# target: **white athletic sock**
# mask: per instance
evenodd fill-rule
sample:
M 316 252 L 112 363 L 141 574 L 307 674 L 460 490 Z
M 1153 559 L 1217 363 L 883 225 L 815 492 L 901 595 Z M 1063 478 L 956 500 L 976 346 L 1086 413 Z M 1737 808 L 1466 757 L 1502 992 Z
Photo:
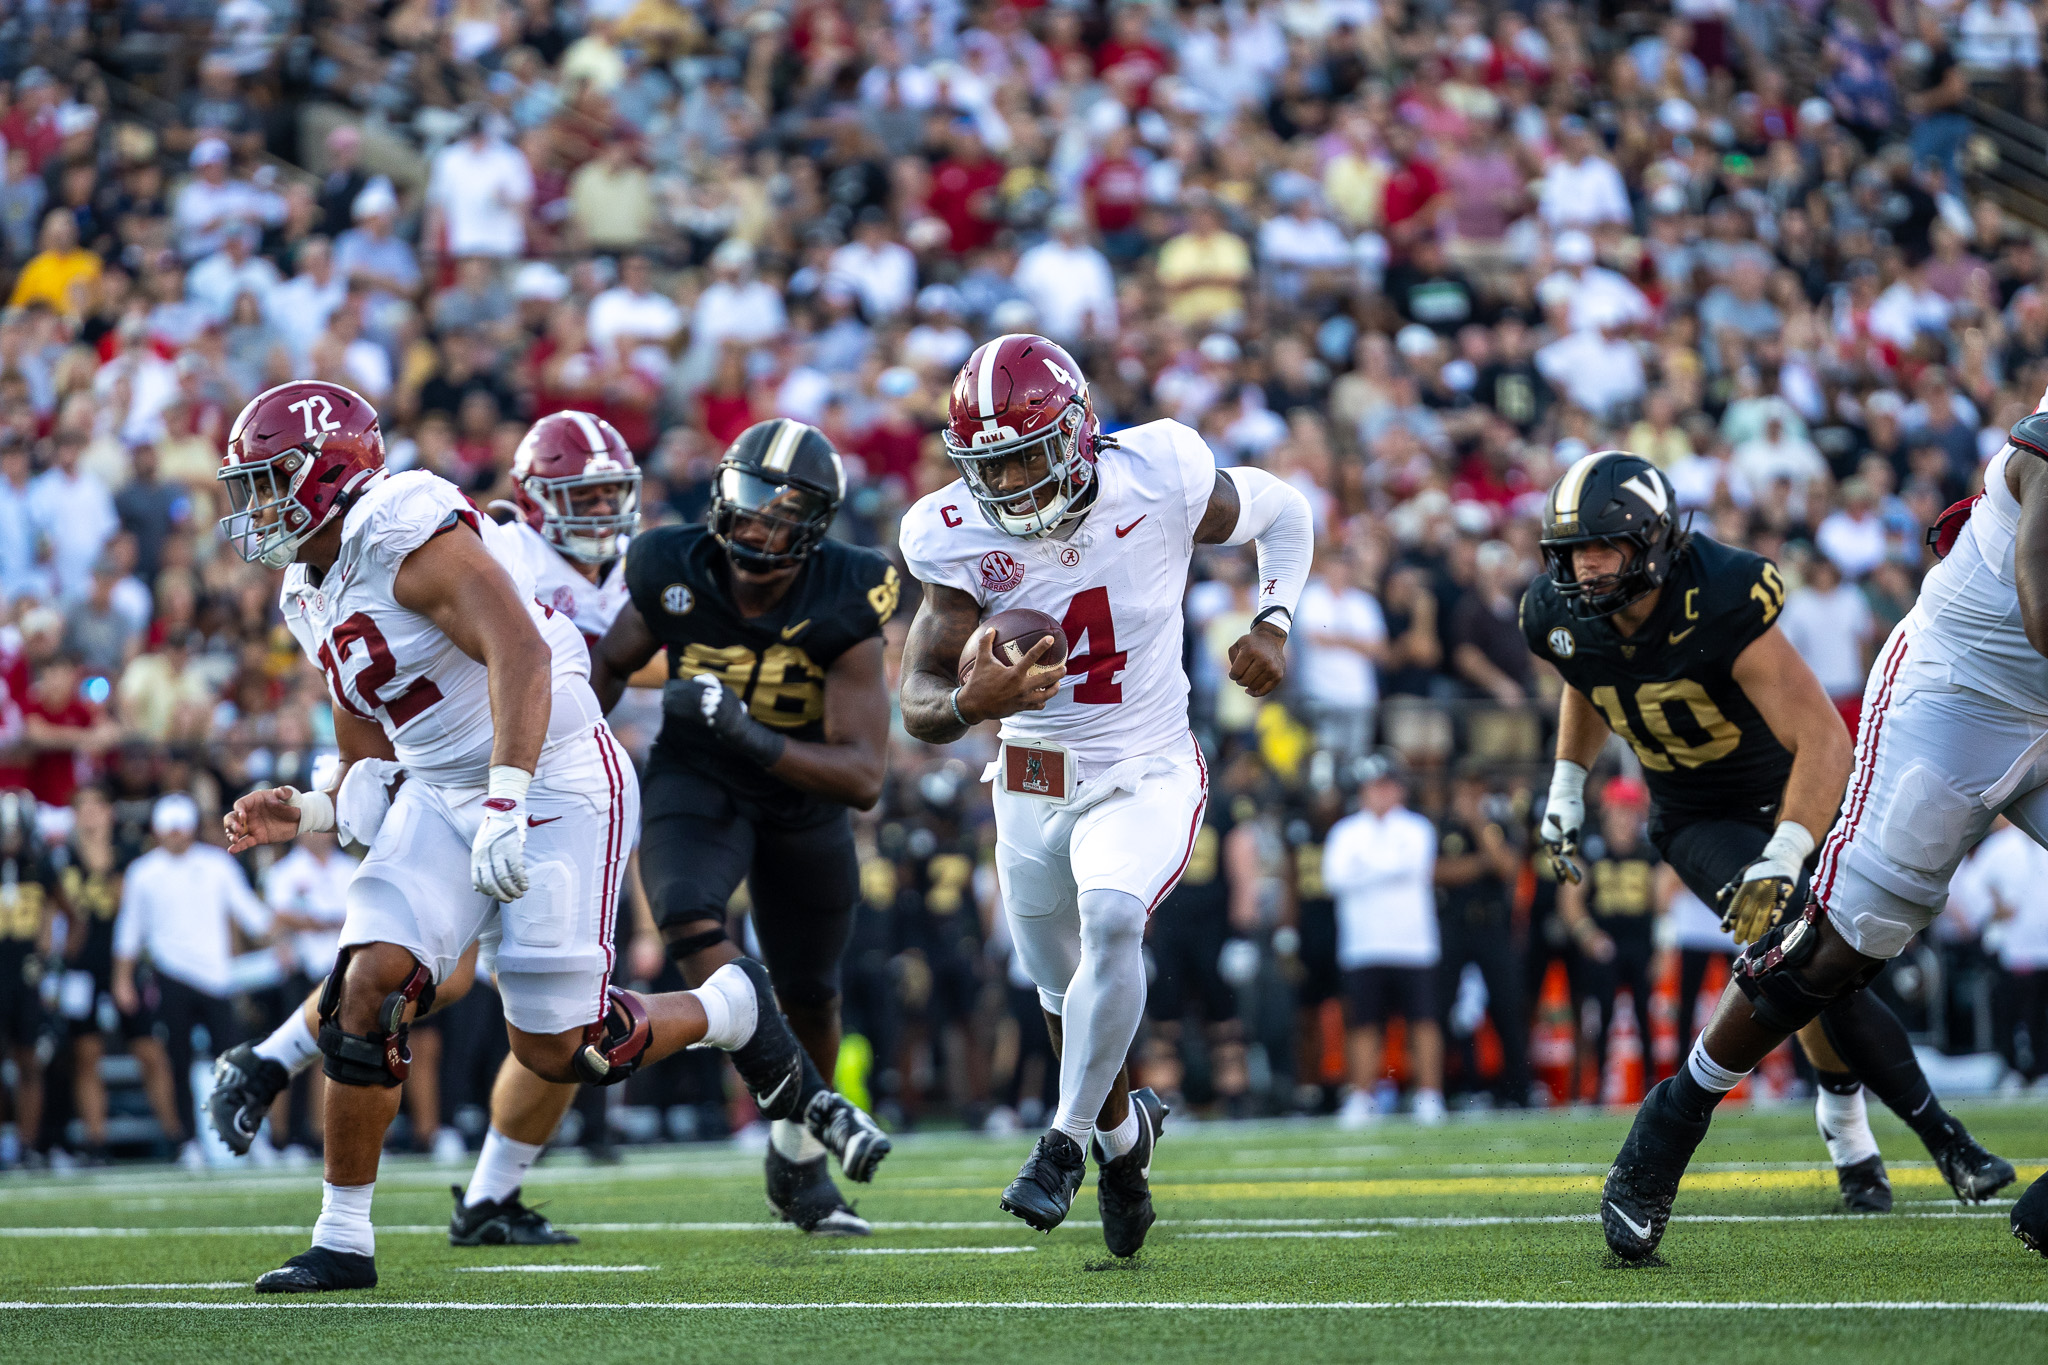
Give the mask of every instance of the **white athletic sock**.
M 1717 1063 L 1706 1053 L 1703 1033 L 1696 1041 L 1687 1060 L 1687 1068 L 1693 1079 L 1704 1088 L 1715 1093 L 1724 1094 L 1736 1087 L 1749 1073 L 1734 1071 Z
M 510 1139 L 493 1126 L 488 1129 L 471 1179 L 463 1196 L 464 1206 L 471 1207 L 501 1200 L 521 1187 L 524 1177 L 544 1150 L 544 1146 Z
M 1845 1095 L 1822 1089 L 1818 1091 L 1816 1099 L 1816 1118 L 1820 1133 L 1826 1141 L 1833 1164 L 1838 1167 L 1847 1166 L 1879 1154 L 1879 1149 L 1868 1122 L 1864 1090 L 1859 1086 L 1853 1093 Z
M 758 1022 L 759 1005 L 751 980 L 736 963 L 728 963 L 717 970 L 698 988 L 690 992 L 704 1008 L 707 1018 L 707 1033 L 695 1046 L 731 1051 L 745 1045 L 752 1037 Z
M 1133 1101 L 1129 1106 L 1126 1119 L 1114 1129 L 1097 1129 L 1095 1135 L 1106 1160 L 1114 1160 L 1134 1149 L 1138 1142 L 1141 1132 L 1137 1104 Z
M 305 1024 L 302 1011 L 295 1009 L 273 1033 L 254 1046 L 253 1050 L 257 1055 L 276 1062 L 295 1075 L 310 1066 L 320 1056 L 316 1036 Z
M 777 1152 L 790 1161 L 805 1163 L 823 1158 L 827 1153 L 825 1145 L 812 1135 L 805 1123 L 792 1119 L 774 1120 L 770 1126 L 770 1140 Z
M 365 1185 L 341 1187 L 323 1182 L 322 1211 L 313 1227 L 312 1245 L 334 1251 L 369 1256 L 374 1256 L 375 1240 L 370 1214 L 374 1182 Z

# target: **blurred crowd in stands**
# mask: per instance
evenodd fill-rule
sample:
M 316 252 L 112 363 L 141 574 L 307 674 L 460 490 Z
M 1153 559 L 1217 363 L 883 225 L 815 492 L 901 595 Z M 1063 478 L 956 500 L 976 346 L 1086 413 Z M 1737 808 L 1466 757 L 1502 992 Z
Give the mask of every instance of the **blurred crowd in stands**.
M 1515 607 L 1539 563 L 1535 502 L 1583 452 L 1624 446 L 1666 469 L 1696 529 L 1778 558 L 1791 585 L 1782 624 L 1854 726 L 1867 663 L 1930 564 L 1922 533 L 2048 389 L 2048 207 L 1983 176 L 1999 153 L 1985 119 L 2042 119 L 2038 7 L 2016 0 L 1228 0 L 1227 4 L 1084 0 L 21 0 L 0 8 L 0 1014 L 9 1163 L 176 1149 L 193 1137 L 190 1077 L 232 1038 L 257 1033 L 325 968 L 343 854 L 205 858 L 225 806 L 256 783 L 307 783 L 333 742 L 326 690 L 278 622 L 275 575 L 224 550 L 214 473 L 229 422 L 253 393 L 292 376 L 342 381 L 378 405 L 393 466 L 433 468 L 489 504 L 530 421 L 572 406 L 608 417 L 643 461 L 650 521 L 700 518 L 723 445 L 777 413 L 820 425 L 846 456 L 852 489 L 836 534 L 888 548 L 902 507 L 952 476 L 937 434 L 953 372 L 981 338 L 1045 332 L 1082 359 L 1105 431 L 1166 415 L 1198 428 L 1222 465 L 1259 463 L 1309 496 L 1320 543 L 1284 695 L 1259 704 L 1225 681 L 1222 653 L 1250 615 L 1250 565 L 1237 551 L 1200 559 L 1186 599 L 1193 716 L 1218 786 L 1187 880 L 1155 920 L 1152 1019 L 1133 1058 L 1144 1079 L 1214 1114 L 1332 1110 L 1365 1123 L 1438 1068 L 1455 1104 L 1626 1099 L 1677 1056 L 1726 949 L 1711 913 L 1645 862 L 1634 760 L 1619 745 L 1602 766 L 1601 845 L 1630 895 L 1561 900 L 1528 854 L 1557 684 L 1523 647 Z M 886 801 L 861 823 L 864 909 L 847 970 L 845 1087 L 892 1122 L 1033 1123 L 1054 1083 L 1046 1039 L 995 912 L 981 734 L 941 751 L 898 737 Z M 2048 1072 L 2048 857 L 2018 837 L 1980 855 L 1955 908 L 1884 982 L 1921 1036 L 1951 1052 L 2002 1050 L 2016 1085 Z M 749 1118 L 712 1061 L 690 1056 L 578 1108 L 582 1141 L 719 1136 Z M 395 1139 L 448 1153 L 475 1131 L 502 1037 L 484 989 L 449 1016 Z M 1400 911 L 1335 895 L 1320 877 L 1325 836 L 1353 808 L 1386 829 L 1418 812 Z M 1345 1028 L 1355 974 L 1377 954 L 1436 967 L 1439 989 L 1396 1028 Z M 204 928 L 147 933 L 137 871 Z M 275 1146 L 316 1142 L 302 1092 L 273 1124 Z M 621 977 L 649 979 L 665 965 L 649 935 L 625 944 Z M 619 723 L 644 751 L 646 709 Z

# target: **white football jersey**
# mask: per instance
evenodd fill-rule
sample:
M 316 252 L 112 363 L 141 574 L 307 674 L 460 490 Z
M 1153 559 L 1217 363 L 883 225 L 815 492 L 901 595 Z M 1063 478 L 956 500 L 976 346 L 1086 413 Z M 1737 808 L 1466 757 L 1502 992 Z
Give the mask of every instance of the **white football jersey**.
M 481 515 L 452 483 L 420 469 L 378 478 L 345 514 L 339 557 L 317 586 L 303 563 L 286 570 L 281 602 L 286 625 L 326 678 L 334 704 L 383 728 L 410 777 L 449 789 L 485 786 L 493 738 L 486 668 L 462 652 L 430 619 L 398 604 L 394 579 L 405 558 L 456 519 L 475 527 L 493 556 L 507 569 L 553 653 L 554 696 L 548 745 L 589 728 L 596 718 L 596 702 L 588 686 L 588 647 L 569 617 L 533 600 L 534 582 L 510 533 Z
M 1903 624 L 1914 658 L 1946 666 L 1953 682 L 1999 698 L 2024 711 L 2048 716 L 2048 661 L 2027 640 L 2018 602 L 2015 573 L 2015 544 L 2020 508 L 2007 483 L 2008 466 L 2014 458 L 2033 459 L 2007 444 L 1985 469 L 1983 493 L 1948 556 L 1927 573 L 1917 602 Z
M 903 517 L 899 543 L 911 573 L 921 581 L 967 592 L 989 614 L 1011 608 L 1033 608 L 1063 622 L 1070 659 L 1060 692 L 1043 710 L 1005 718 L 1000 731 L 1006 740 L 1055 742 L 1071 750 L 1078 780 L 1086 781 L 1129 757 L 1180 753 L 1188 746 L 1188 680 L 1183 665 L 1183 597 L 1197 529 L 1217 478 L 1213 455 L 1196 431 L 1174 420 L 1159 420 L 1117 434 L 1117 446 L 1103 449 L 1096 465 L 1097 499 L 1067 538 L 1014 538 L 987 522 L 961 480 L 921 499 Z
M 595 584 L 583 575 L 577 566 L 524 520 L 516 520 L 502 527 L 534 581 L 534 595 L 539 602 L 569 616 L 586 640 L 595 641 L 604 634 L 629 598 L 624 573 L 625 552 L 630 539 L 622 536 L 618 542 L 618 554 Z

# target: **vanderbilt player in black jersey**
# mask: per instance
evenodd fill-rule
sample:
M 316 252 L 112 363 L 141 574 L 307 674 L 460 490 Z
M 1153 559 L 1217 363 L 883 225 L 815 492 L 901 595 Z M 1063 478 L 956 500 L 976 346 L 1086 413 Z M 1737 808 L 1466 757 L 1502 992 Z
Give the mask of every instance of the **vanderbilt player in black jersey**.
M 608 711 L 637 670 L 665 647 L 664 719 L 643 782 L 642 876 L 667 952 L 693 987 L 740 953 L 727 936 L 727 905 L 743 878 L 748 882 L 753 926 L 783 1009 L 817 1071 L 832 1076 L 840 1041 L 840 969 L 860 888 L 849 810 L 873 808 L 882 790 L 891 712 L 883 665 L 882 628 L 898 608 L 898 572 L 881 553 L 825 538 L 846 491 L 843 467 L 828 439 L 815 428 L 780 417 L 748 428 L 717 466 L 707 523 L 646 530 L 631 543 L 625 566 L 630 599 L 593 652 L 592 683 Z M 768 1200 L 782 1217 L 809 1232 L 864 1235 L 871 1229 L 846 1203 L 826 1171 L 825 1150 L 799 1121 L 775 1124 L 767 1158 Z M 859 1128 L 843 1149 L 842 1171 L 866 1182 L 890 1147 L 880 1129 L 843 1098 L 823 1090 L 813 1103 L 837 1105 L 841 1121 Z
M 1525 593 L 1521 620 L 1530 648 L 1563 676 L 1556 768 L 1540 834 L 1561 878 L 1574 881 L 1586 775 L 1611 730 L 1627 741 L 1640 759 L 1652 798 L 1650 840 L 1694 894 L 1723 909 L 1724 922 L 1740 943 L 1758 940 L 1804 895 L 1807 863 L 1838 810 L 1851 768 L 1851 738 L 1814 675 L 1774 623 L 1786 596 L 1778 568 L 1765 558 L 1677 528 L 1671 484 L 1648 460 L 1609 450 L 1574 462 L 1546 497 L 1542 544 L 1548 568 Z M 1936 1101 L 1895 1015 L 1865 990 L 1833 1003 L 1798 1035 L 1825 1088 L 1823 1134 L 1839 1152 L 1845 1136 L 1828 1128 L 1862 1115 L 1855 1082 L 1862 1081 L 1919 1134 L 1960 1199 L 1981 1200 L 2013 1179 L 2012 1166 L 1986 1152 Z M 1696 1048 L 1676 1075 L 1651 1089 L 1607 1183 L 1601 1215 L 1609 1246 L 1626 1260 L 1645 1259 L 1660 1241 L 1678 1176 L 1660 1138 L 1670 1110 L 1687 1132 L 1703 1132 L 1713 1103 L 1736 1082 Z M 1853 1145 L 1872 1154 L 1837 1168 L 1850 1207 L 1889 1207 L 1889 1187 L 1865 1126 Z
M 35 836 L 36 804 L 29 792 L 0 792 L 0 1045 L 7 1047 L 16 1067 L 12 1112 L 24 1164 L 35 1168 L 46 1160 L 36 1146 L 41 1127 L 44 1079 L 41 1046 L 47 1021 L 40 991 L 47 953 L 51 945 L 53 916 L 58 906 L 54 875 L 37 848 Z

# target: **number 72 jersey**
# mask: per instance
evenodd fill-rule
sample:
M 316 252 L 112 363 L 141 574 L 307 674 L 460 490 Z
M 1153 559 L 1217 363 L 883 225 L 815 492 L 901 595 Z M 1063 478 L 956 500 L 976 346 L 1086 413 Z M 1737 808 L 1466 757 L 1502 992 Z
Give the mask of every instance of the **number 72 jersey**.
M 914 578 L 968 593 L 986 615 L 1012 608 L 1035 608 L 1062 622 L 1069 646 L 1067 675 L 1057 696 L 1041 711 L 1020 713 L 1001 722 L 1005 740 L 1060 743 L 1071 752 L 1079 780 L 1088 781 L 1127 758 L 1187 753 L 1189 684 L 1183 665 L 1183 599 L 1195 536 L 1217 479 L 1214 457 L 1198 433 L 1177 421 L 1160 420 L 1121 432 L 1096 462 L 1097 494 L 1078 527 L 1066 539 L 1013 537 L 987 522 L 960 480 L 922 498 L 903 517 L 899 543 Z
M 1732 675 L 1739 654 L 1772 627 L 1784 603 L 1785 587 L 1775 563 L 1695 534 L 1672 567 L 1655 609 L 1635 635 L 1623 637 L 1610 618 L 1580 619 L 1566 606 L 1547 575 L 1534 579 L 1520 608 L 1523 632 L 1534 655 L 1553 664 L 1568 684 L 1587 697 L 1636 753 L 1660 815 L 1686 817 L 1750 815 L 1778 804 L 1793 761 Z

